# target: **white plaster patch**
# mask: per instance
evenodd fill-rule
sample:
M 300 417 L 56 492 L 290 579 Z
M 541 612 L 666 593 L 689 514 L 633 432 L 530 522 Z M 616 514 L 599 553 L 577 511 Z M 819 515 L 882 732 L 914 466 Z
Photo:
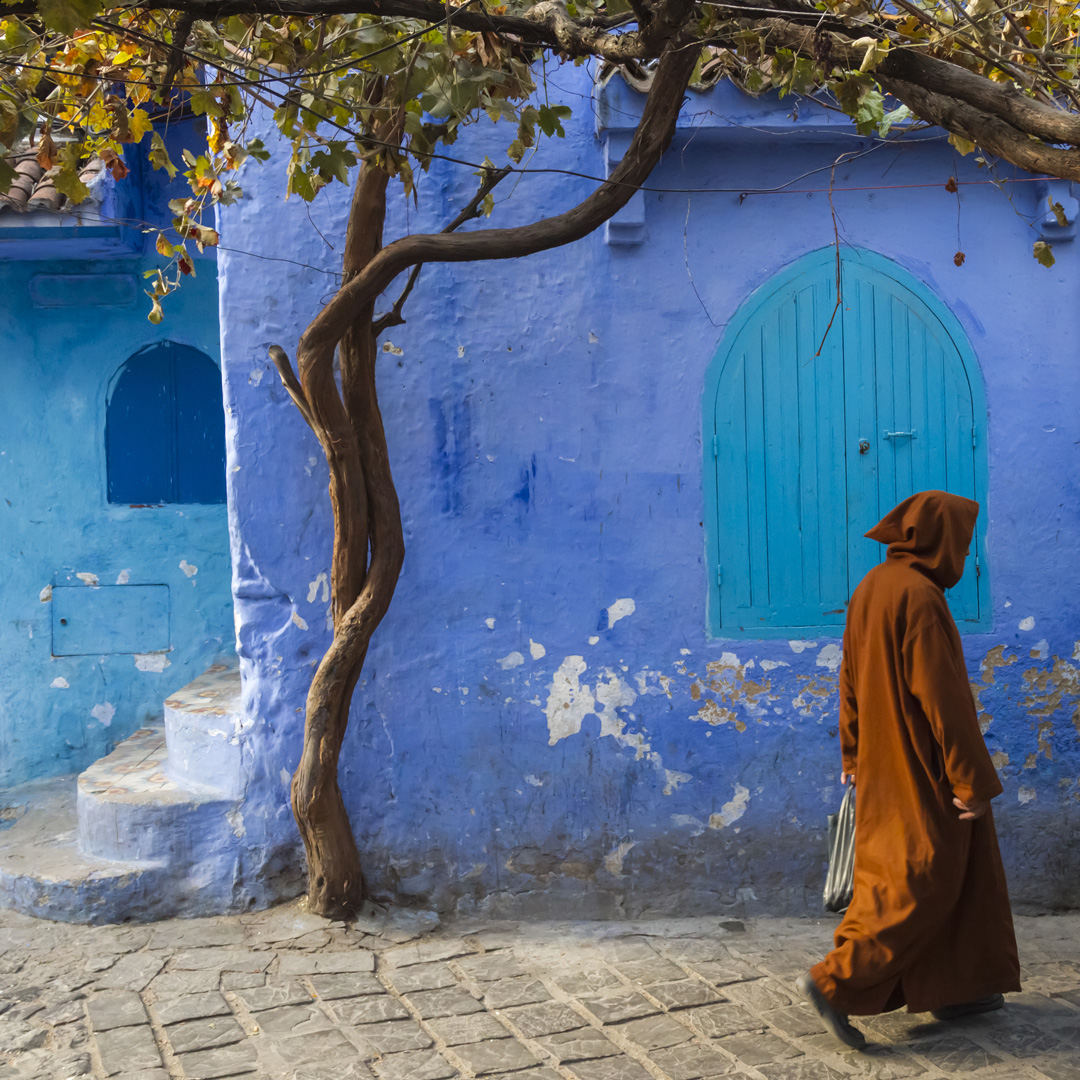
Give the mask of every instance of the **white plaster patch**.
M 312 476 L 312 471 L 319 461 L 316 456 L 309 456 L 305 470 L 305 475 Z
M 70 685 L 65 678 L 58 676 L 50 684 L 51 688 L 67 689 Z
M 243 817 L 239 809 L 234 809 L 226 813 L 226 818 L 234 835 L 239 839 L 243 838 L 246 833 L 246 829 Z
M 632 615 L 636 609 L 636 602 L 631 598 L 620 598 L 607 608 L 608 620 L 608 627 L 610 628 L 621 619 Z
M 667 769 L 664 770 L 666 782 L 663 792 L 664 795 L 670 795 L 676 791 L 680 786 L 693 780 L 692 775 Z
M 791 640 L 788 642 L 790 649 L 798 655 L 810 648 L 814 648 L 818 645 L 816 640 Z
M 489 630 L 493 630 L 495 627 L 496 621 L 494 617 L 490 617 L 484 620 L 485 624 Z
M 1021 631 L 1029 631 L 1033 629 L 1035 625 L 1035 619 L 1032 615 L 1024 618 L 1019 622 L 1018 627 Z
M 1006 600 L 1003 606 L 1007 609 L 1012 607 L 1012 603 L 1011 600 Z
M 768 672 L 780 667 L 790 667 L 789 662 L 774 660 L 761 660 L 761 666 L 764 671 Z
M 298 612 L 294 611 L 291 616 L 291 621 L 300 629 L 304 631 L 308 630 L 308 623 L 300 616 Z
M 708 824 L 711 829 L 721 829 L 732 824 L 743 816 L 746 810 L 750 797 L 749 789 L 737 783 L 734 787 L 734 797 L 722 806 L 720 812 L 710 815 Z
M 279 773 L 279 778 L 283 786 L 288 787 L 291 785 L 291 775 L 286 769 L 282 768 Z
M 599 343 L 599 339 L 597 335 L 593 331 L 589 331 L 588 338 L 588 342 L 592 344 Z
M 578 733 L 584 716 L 595 712 L 596 702 L 589 686 L 580 682 L 580 677 L 588 668 L 582 656 L 572 655 L 566 657 L 554 675 L 550 685 L 547 703 L 545 708 L 549 733 L 549 745 L 554 745 L 562 739 Z
M 382 346 L 383 352 L 389 353 L 395 356 L 402 356 L 404 352 L 402 348 L 395 346 L 391 341 L 385 341 Z
M 260 385 L 264 375 L 264 370 L 261 368 L 254 368 L 249 375 L 249 382 L 256 387 Z
M 515 650 L 503 657 L 496 660 L 504 671 L 515 668 L 524 664 L 524 656 L 520 652 Z
M 1018 802 L 1021 804 L 1026 804 L 1036 800 L 1037 794 L 1034 788 L 1020 787 L 1018 791 Z
M 95 588 L 99 587 L 99 580 L 96 574 L 88 572 L 80 572 L 74 575 L 87 586 Z
M 52 585 L 50 584 L 42 588 L 39 593 L 39 601 L 43 603 L 49 603 L 52 599 Z M 1078 649 L 1080 649 L 1080 641 L 1077 644 Z
M 1074 651 L 1072 655 L 1072 659 L 1076 660 L 1080 660 L 1080 641 L 1076 641 L 1074 644 Z
M 817 657 L 816 662 L 816 666 L 827 668 L 831 672 L 837 671 L 840 665 L 842 657 L 842 652 L 841 647 L 835 644 L 829 644 L 822 648 Z
M 107 701 L 96 705 L 90 710 L 91 716 L 98 720 L 102 725 L 106 727 L 110 726 L 116 711 L 115 706 L 111 703 Z
M 530 639 L 529 646 L 530 654 L 533 660 L 538 660 L 542 658 L 546 655 L 546 648 L 541 644 Z
M 688 648 L 682 647 L 684 648 L 680 648 L 680 655 L 687 656 L 691 655 L 691 650 Z
M 706 827 L 704 823 L 692 815 L 677 814 L 671 816 L 672 823 L 677 826 L 691 828 L 691 836 L 699 836 L 704 832 Z
M 117 577 L 116 582 L 117 585 L 125 585 L 129 583 L 131 571 L 128 567 L 120 571 Z
M 164 671 L 170 665 L 170 661 L 165 653 L 161 652 L 156 653 L 140 654 L 135 654 L 135 664 L 138 670 L 145 672 L 154 672 L 159 673 Z
M 180 561 L 179 567 L 188 578 L 192 578 L 198 573 L 198 567 L 189 563 L 185 559 Z
M 1048 658 L 1049 654 L 1049 645 L 1047 639 L 1041 639 L 1034 648 L 1030 650 L 1030 656 L 1035 659 L 1043 660 Z
M 623 877 L 623 862 L 627 854 L 636 845 L 636 841 L 624 841 L 611 850 L 604 858 L 604 866 L 608 873 L 617 878 Z
M 322 590 L 322 602 L 328 602 L 330 597 L 328 577 L 327 572 L 320 572 L 314 580 L 310 582 L 307 597 L 307 603 L 314 603 L 318 597 L 320 586 Z
M 599 636 L 592 635 L 588 639 L 588 643 L 590 646 L 594 646 L 599 643 Z
M 541 787 L 544 785 L 544 781 L 532 774 L 526 774 L 524 777 L 525 782 L 531 786 L 537 787 Z
M 465 347 L 460 344 L 457 348 L 457 354 L 458 358 L 464 358 L 465 354 Z

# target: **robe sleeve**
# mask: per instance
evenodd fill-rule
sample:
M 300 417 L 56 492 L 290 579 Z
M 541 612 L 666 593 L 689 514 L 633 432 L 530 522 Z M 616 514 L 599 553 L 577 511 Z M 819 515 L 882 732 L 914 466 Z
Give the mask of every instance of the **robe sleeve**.
M 903 653 L 906 682 L 918 701 L 942 750 L 947 780 L 954 794 L 964 801 L 988 802 L 1003 791 L 980 730 L 958 636 L 940 619 L 927 619 L 911 629 L 905 638 Z
M 842 772 L 854 775 L 856 770 L 858 733 L 858 711 L 854 672 L 853 650 L 850 646 L 848 635 L 845 631 L 843 642 L 843 653 L 840 672 L 839 732 L 842 760 Z

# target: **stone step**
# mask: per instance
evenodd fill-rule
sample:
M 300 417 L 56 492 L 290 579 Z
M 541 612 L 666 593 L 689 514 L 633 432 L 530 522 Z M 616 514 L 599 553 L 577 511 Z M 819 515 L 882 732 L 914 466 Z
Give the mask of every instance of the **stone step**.
M 87 856 L 80 850 L 77 837 L 76 777 L 69 776 L 36 781 L 0 793 L 0 874 L 0 906 L 47 919 L 96 924 L 159 917 L 168 874 L 163 862 L 130 860 L 114 861 Z
M 237 801 L 215 788 L 202 784 L 178 784 L 169 773 L 165 728 L 149 727 L 139 730 L 79 775 L 77 785 L 78 840 L 80 849 L 87 857 L 115 860 L 154 861 L 164 860 L 177 868 L 190 866 L 227 846 L 232 829 L 228 818 L 237 810 Z
M 244 780 L 242 761 L 244 724 L 241 700 L 241 683 L 238 669 L 217 663 L 192 682 L 169 697 L 164 706 L 165 729 L 168 748 L 166 770 L 170 778 L 180 785 L 203 785 L 215 788 L 231 798 L 243 796 Z

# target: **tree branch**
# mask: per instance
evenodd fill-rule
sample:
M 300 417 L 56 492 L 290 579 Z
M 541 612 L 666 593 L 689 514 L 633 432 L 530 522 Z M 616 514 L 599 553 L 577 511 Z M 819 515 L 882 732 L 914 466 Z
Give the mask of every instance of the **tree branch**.
M 441 232 L 445 234 L 455 231 L 459 226 L 481 214 L 480 207 L 486 197 L 498 183 L 513 171 L 511 165 L 495 171 L 487 171 L 483 183 L 466 206 Z M 401 313 L 404 305 L 415 285 L 423 266 L 421 262 L 413 267 L 405 286 L 389 312 L 383 314 L 373 321 L 373 337 L 378 338 L 388 327 L 403 324 L 405 320 Z
M 334 350 L 359 305 L 382 292 L 401 273 L 420 262 L 452 262 L 515 258 L 567 244 L 586 236 L 625 205 L 648 176 L 672 138 L 682 101 L 699 54 L 699 45 L 671 41 L 664 50 L 638 127 L 627 151 L 609 179 L 581 203 L 565 213 L 517 228 L 479 230 L 464 234 L 420 234 L 402 238 L 382 249 L 363 271 L 342 287 L 307 329 L 300 342 L 298 362 L 302 380 L 306 367 L 331 366 Z
M 279 345 L 271 345 L 268 351 L 271 358 L 287 391 L 303 417 L 310 427 L 315 430 L 314 420 L 305 394 L 295 374 L 288 356 Z

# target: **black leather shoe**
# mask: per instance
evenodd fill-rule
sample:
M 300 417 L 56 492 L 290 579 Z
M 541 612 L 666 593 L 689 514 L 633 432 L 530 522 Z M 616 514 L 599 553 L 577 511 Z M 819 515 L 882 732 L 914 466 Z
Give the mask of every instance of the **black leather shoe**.
M 949 1021 L 969 1016 L 995 1011 L 1002 1008 L 1004 1003 L 1004 996 L 999 993 L 978 998 L 968 1002 L 947 1006 L 931 1012 L 934 1018 L 940 1021 Z
M 852 1049 L 861 1050 L 866 1047 L 866 1040 L 863 1034 L 851 1024 L 847 1016 L 836 1011 L 826 999 L 808 972 L 796 980 L 796 989 L 806 999 L 825 1025 L 828 1031 L 839 1041 Z

